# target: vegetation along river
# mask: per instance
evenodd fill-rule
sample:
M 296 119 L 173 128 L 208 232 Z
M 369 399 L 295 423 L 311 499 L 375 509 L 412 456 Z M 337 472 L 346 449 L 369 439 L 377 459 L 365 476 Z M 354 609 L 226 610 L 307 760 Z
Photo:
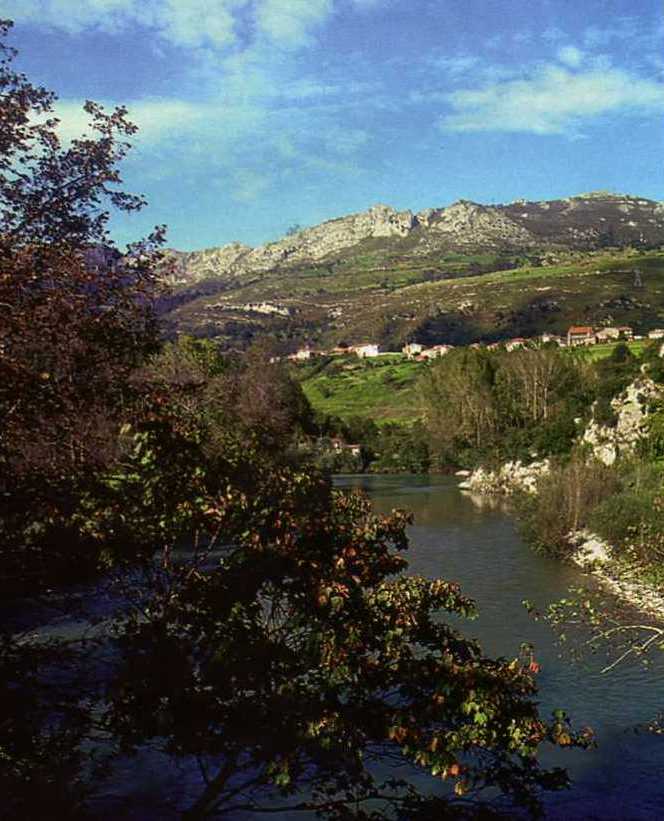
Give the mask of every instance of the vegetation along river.
M 387 512 L 395 506 L 412 510 L 416 519 L 411 531 L 410 569 L 412 573 L 458 581 L 465 593 L 477 601 L 480 618 L 463 624 L 463 631 L 479 640 L 489 655 L 517 656 L 522 641 L 535 645 L 535 657 L 542 667 L 538 678 L 540 705 L 544 715 L 561 706 L 573 717 L 576 728 L 591 725 L 597 736 L 598 748 L 590 751 L 559 751 L 545 762 L 566 766 L 573 779 L 573 788 L 547 799 L 547 819 L 661 819 L 664 815 L 664 737 L 635 729 L 653 719 L 664 706 L 662 687 L 664 661 L 656 658 L 648 670 L 636 660 L 628 660 L 607 674 L 600 673 L 606 662 L 604 654 L 586 656 L 581 664 L 562 659 L 551 627 L 530 617 L 521 602 L 527 598 L 540 608 L 565 595 L 568 587 L 587 583 L 589 578 L 576 569 L 534 552 L 520 539 L 514 523 L 506 511 L 486 498 L 473 497 L 459 490 L 455 479 L 423 476 L 346 476 L 336 479 L 340 486 L 361 486 L 371 495 L 377 512 Z

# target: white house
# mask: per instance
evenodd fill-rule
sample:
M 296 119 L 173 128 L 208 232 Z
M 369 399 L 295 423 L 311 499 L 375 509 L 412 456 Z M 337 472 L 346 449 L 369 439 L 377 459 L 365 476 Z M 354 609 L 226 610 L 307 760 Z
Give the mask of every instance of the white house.
M 313 353 L 311 349 L 307 347 L 308 348 L 302 348 L 297 351 L 293 354 L 288 357 L 290 360 L 299 361 L 305 361 L 311 358 Z
M 664 338 L 664 329 L 658 329 L 654 329 L 648 332 L 648 339 L 659 339 Z
M 366 358 L 377 357 L 380 353 L 378 344 L 365 344 L 363 345 L 353 346 L 352 351 L 360 358 Z
M 606 327 L 596 332 L 597 340 L 601 341 L 618 340 L 620 337 L 620 329 L 616 327 Z
M 447 354 L 454 347 L 450 345 L 441 344 L 422 350 L 420 354 L 416 358 L 421 361 L 438 358 Z
M 418 343 L 411 342 L 407 344 L 402 348 L 402 352 L 410 359 L 414 358 L 416 356 L 422 352 L 424 346 Z

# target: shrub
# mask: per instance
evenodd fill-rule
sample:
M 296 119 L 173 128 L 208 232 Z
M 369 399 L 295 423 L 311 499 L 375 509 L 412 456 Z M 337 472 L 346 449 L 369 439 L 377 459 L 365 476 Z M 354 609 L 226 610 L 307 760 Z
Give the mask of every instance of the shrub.
M 592 513 L 599 504 L 613 495 L 618 487 L 618 479 L 614 470 L 596 461 L 586 462 L 576 453 L 567 464 L 553 467 L 550 473 L 539 480 L 537 496 L 518 499 L 517 506 L 521 515 L 522 529 L 525 536 L 535 547 L 562 558 L 569 556 L 572 550 L 569 538 L 571 532 L 589 526 Z
M 664 523 L 662 519 L 661 501 L 662 489 L 662 474 L 656 466 L 645 462 L 636 462 L 623 467 L 620 488 L 609 498 L 601 502 L 591 513 L 589 520 L 589 526 L 613 546 L 632 552 L 634 558 L 648 563 L 662 560 L 662 540 L 664 536 Z

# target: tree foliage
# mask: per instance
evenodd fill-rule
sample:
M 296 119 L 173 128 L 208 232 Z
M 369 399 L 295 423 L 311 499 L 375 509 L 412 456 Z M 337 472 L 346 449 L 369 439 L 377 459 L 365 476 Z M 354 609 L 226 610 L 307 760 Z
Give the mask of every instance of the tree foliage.
M 122 412 L 130 400 L 128 376 L 157 341 L 157 327 L 153 310 L 155 252 L 161 240 L 161 230 L 134 246 L 124 258 L 112 248 L 108 233 L 109 208 L 131 211 L 141 208 L 144 199 L 121 191 L 118 165 L 130 147 L 127 139 L 137 130 L 121 107 L 108 114 L 94 102 L 84 105 L 90 117 L 90 134 L 64 146 L 59 138 L 54 94 L 31 84 L 27 78 L 13 69 L 15 51 L 0 41 L 0 419 L 0 495 L 4 503 L 0 537 L 4 541 L 3 577 L 11 583 L 29 579 L 31 584 L 69 538 L 65 524 L 78 493 L 77 488 L 113 459 Z M 0 25 L 0 36 L 6 36 L 10 23 Z
M 568 452 L 576 435 L 575 417 L 583 415 L 594 396 L 594 376 L 585 365 L 557 349 L 543 348 L 507 352 L 466 349 L 452 352 L 434 364 L 420 381 L 420 396 L 433 450 L 437 450 L 448 463 L 474 466 L 478 461 L 532 458 L 533 452 L 541 456 Z

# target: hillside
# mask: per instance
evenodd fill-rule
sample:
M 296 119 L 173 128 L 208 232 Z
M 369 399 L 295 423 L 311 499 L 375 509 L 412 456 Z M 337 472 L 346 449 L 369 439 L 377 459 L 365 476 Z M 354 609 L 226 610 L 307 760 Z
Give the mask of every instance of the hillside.
M 409 360 L 400 355 L 386 356 L 361 360 L 354 356 L 317 358 L 308 363 L 293 366 L 293 370 L 313 408 L 322 415 L 329 415 L 348 420 L 355 417 L 373 421 L 379 425 L 390 422 L 410 424 L 422 416 L 422 407 L 417 382 L 430 366 L 427 362 Z M 610 356 L 617 343 L 609 343 L 571 349 L 566 350 L 567 355 L 595 362 Z M 643 351 L 649 340 L 637 340 L 628 343 L 629 349 L 638 357 Z
M 236 243 L 199 252 L 171 252 L 176 271 L 170 278 L 172 294 L 162 307 L 169 329 L 218 338 L 223 347 L 245 347 L 254 336 L 267 333 L 291 348 L 304 341 L 325 345 L 372 339 L 391 349 L 407 338 L 458 344 L 532 335 L 545 330 L 560 332 L 572 323 L 629 323 L 642 332 L 663 322 L 664 298 L 661 287 L 664 267 L 664 204 L 635 197 L 601 192 L 548 202 L 521 202 L 493 206 L 461 201 L 448 207 L 413 213 L 380 206 L 300 231 L 255 250 Z

